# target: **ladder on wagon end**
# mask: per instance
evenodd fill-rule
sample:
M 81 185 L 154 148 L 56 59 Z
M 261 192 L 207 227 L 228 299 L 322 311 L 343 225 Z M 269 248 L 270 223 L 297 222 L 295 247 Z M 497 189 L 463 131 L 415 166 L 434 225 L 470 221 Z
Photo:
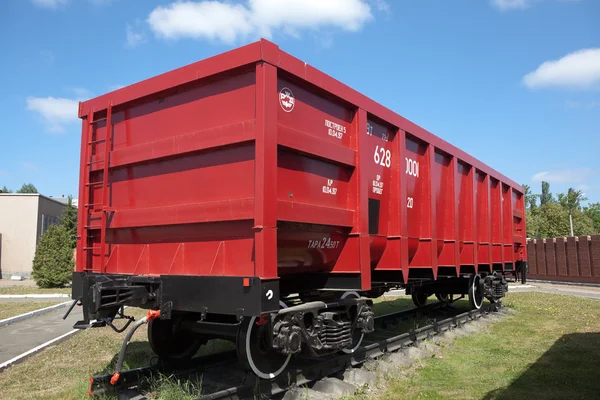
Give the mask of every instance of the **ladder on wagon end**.
M 108 221 L 108 212 L 114 211 L 109 207 L 108 186 L 109 162 L 110 151 L 112 146 L 112 103 L 110 103 L 106 110 L 106 117 L 94 120 L 94 110 L 89 110 L 87 117 L 87 129 L 85 138 L 86 142 L 83 157 L 86 163 L 83 172 L 84 176 L 83 207 L 84 207 L 83 216 L 85 219 L 85 241 L 82 248 L 85 254 L 89 251 L 100 250 L 100 262 L 97 270 L 93 266 L 93 259 L 92 257 L 91 266 L 92 272 L 102 273 L 106 272 L 106 255 L 107 249 L 106 236 Z M 93 237 L 89 235 L 89 230 L 96 227 L 91 225 L 90 218 L 97 206 L 100 208 L 101 215 L 100 236 L 100 241 L 99 246 L 94 246 Z M 93 170 L 93 165 L 103 163 L 103 170 L 102 179 L 97 181 L 90 181 Z M 103 159 L 93 159 L 93 146 L 104 141 L 104 150 Z M 96 187 L 102 187 L 102 197 L 101 202 L 90 203 L 91 190 Z M 106 120 L 106 130 L 105 137 L 99 139 L 95 138 L 98 129 L 93 125 Z M 88 256 L 83 256 L 87 260 Z

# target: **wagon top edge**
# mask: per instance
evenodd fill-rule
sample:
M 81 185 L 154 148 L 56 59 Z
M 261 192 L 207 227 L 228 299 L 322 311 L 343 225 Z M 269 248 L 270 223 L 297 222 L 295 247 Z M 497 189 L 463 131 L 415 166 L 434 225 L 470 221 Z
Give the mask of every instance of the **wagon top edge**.
M 84 119 L 89 114 L 106 110 L 110 104 L 114 107 L 153 95 L 177 87 L 232 70 L 263 61 L 314 86 L 359 109 L 363 109 L 369 114 L 400 130 L 407 132 L 432 145 L 437 149 L 451 155 L 509 186 L 522 194 L 525 193 L 522 186 L 463 151 L 391 110 L 319 70 L 283 51 L 276 44 L 264 39 L 196 62 L 116 90 L 80 103 L 78 117 Z

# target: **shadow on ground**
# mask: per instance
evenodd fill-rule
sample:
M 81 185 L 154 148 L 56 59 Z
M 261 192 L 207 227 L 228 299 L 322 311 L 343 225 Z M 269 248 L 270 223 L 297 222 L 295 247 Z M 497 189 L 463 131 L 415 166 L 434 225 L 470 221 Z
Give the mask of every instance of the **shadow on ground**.
M 545 399 L 600 399 L 600 333 L 595 333 L 577 333 L 564 335 L 545 353 L 522 374 L 507 387 L 491 391 L 484 396 L 482 400 Z

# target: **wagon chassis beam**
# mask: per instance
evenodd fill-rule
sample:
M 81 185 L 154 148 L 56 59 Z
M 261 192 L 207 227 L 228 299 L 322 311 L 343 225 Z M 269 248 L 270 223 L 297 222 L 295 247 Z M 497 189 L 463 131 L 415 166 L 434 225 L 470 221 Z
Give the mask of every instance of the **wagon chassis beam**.
M 433 336 L 469 323 L 501 308 L 501 303 L 491 303 L 476 310 L 472 310 L 434 322 L 420 328 L 372 342 L 368 342 L 352 354 L 342 354 L 321 359 L 300 358 L 296 366 L 272 381 L 260 381 L 258 388 L 255 380 L 249 383 L 201 396 L 196 400 L 236 399 L 254 395 L 257 391 L 269 397 L 280 394 L 294 387 L 302 386 L 351 367 L 357 367 L 370 360 L 374 360 L 384 355 L 418 343 Z M 198 375 L 217 367 L 234 363 L 237 357 L 234 350 L 198 357 L 191 360 L 184 366 L 177 369 L 173 369 L 159 360 L 155 365 L 122 371 L 119 380 L 114 385 L 110 382 L 113 375 L 103 375 L 90 378 L 90 386 L 89 395 L 102 395 L 136 387 L 141 382 L 166 374 L 181 379 L 191 376 Z M 376 323 L 385 326 L 425 313 L 447 307 L 447 303 L 438 302 L 423 307 L 409 309 L 376 317 Z

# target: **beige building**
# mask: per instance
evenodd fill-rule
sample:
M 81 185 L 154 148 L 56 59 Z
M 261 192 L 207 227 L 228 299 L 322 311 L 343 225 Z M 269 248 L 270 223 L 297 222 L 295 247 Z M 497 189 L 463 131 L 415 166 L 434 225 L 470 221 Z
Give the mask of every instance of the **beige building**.
M 3 278 L 9 278 L 13 275 L 20 275 L 26 278 L 30 276 L 32 269 L 32 263 L 35 253 L 36 246 L 41 236 L 51 224 L 58 223 L 65 207 L 64 202 L 38 194 L 24 194 L 0 193 L 0 271 Z

